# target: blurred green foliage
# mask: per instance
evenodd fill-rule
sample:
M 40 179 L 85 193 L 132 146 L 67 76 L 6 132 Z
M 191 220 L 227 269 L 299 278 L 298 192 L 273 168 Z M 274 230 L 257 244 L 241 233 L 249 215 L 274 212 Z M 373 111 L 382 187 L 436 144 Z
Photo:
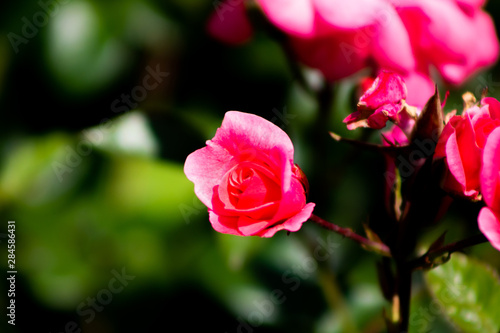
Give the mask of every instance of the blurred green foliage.
M 296 148 L 296 160 L 311 179 L 311 201 L 318 203 L 318 213 L 339 224 L 361 230 L 361 225 L 368 222 L 384 233 L 384 222 L 376 219 L 383 207 L 383 158 L 371 153 L 359 152 L 328 139 L 328 134 L 316 132 L 317 103 L 295 83 L 279 44 L 260 31 L 250 43 L 234 49 L 214 41 L 205 33 L 205 22 L 215 5 L 211 2 L 178 0 L 152 1 L 43 0 L 10 2 L 0 4 L 0 30 L 4 37 L 0 43 L 0 100 L 2 119 L 0 123 L 0 233 L 7 234 L 7 220 L 16 220 L 17 313 L 16 327 L 6 326 L 4 331 L 33 332 L 62 332 L 73 320 L 83 332 L 126 332 L 149 331 L 158 326 L 168 332 L 180 325 L 186 332 L 384 332 L 382 309 L 390 310 L 378 287 L 375 265 L 377 257 L 366 253 L 350 242 L 306 223 L 300 233 L 280 233 L 271 239 L 245 238 L 217 234 L 210 226 L 206 209 L 194 195 L 193 186 L 183 175 L 184 158 L 212 137 L 228 109 L 256 113 L 276 123 L 289 133 Z M 458 204 L 439 227 L 423 237 L 430 242 L 445 229 L 452 240 L 477 231 L 475 220 L 479 205 Z M 370 137 L 370 131 L 347 132 L 341 121 L 354 106 L 354 82 L 347 80 L 335 86 L 336 100 L 328 129 L 352 137 Z M 452 92 L 447 105 L 459 105 L 462 88 L 475 91 L 489 82 L 491 95 L 500 96 L 499 72 L 497 67 Z M 112 293 L 111 302 L 104 297 L 115 274 L 124 270 L 133 278 L 120 292 Z M 499 269 L 500 256 L 487 244 L 470 251 Z M 432 301 L 423 279 L 417 282 L 414 310 Z M 145 77 L 156 69 L 169 74 L 150 89 L 145 84 Z M 1 238 L 0 269 L 7 271 L 6 238 Z M 430 322 L 442 332 L 453 331 L 444 319 Z M 325 164 L 329 179 L 317 179 L 317 163 Z M 324 261 L 314 256 L 317 244 L 326 244 Z M 489 10 L 500 19 L 498 4 L 490 3 Z M 0 308 L 5 309 L 7 298 L 0 297 Z M 81 310 L 94 311 L 95 317 L 83 315 Z M 5 280 L 0 285 L 2 295 L 8 289 Z M 106 302 L 93 308 L 92 299 Z M 316 146 L 318 135 L 325 146 Z M 0 325 L 7 324 L 3 311 Z
M 464 331 L 469 332 L 488 332 L 497 333 L 500 328 L 500 319 L 498 315 L 498 310 L 500 307 L 500 281 L 497 273 L 480 263 L 473 260 L 462 254 L 454 254 L 447 264 L 430 271 L 427 276 L 431 290 L 438 300 L 434 306 L 435 309 L 440 308 L 448 314 L 452 321 L 457 326 Z

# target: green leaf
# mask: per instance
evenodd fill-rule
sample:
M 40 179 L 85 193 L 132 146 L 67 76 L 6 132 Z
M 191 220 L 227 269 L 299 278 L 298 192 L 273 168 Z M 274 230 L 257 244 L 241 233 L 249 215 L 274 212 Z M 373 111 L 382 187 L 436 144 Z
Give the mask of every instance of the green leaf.
M 363 227 L 368 239 L 375 242 L 382 243 L 384 242 L 380 239 L 380 238 L 367 224 L 363 224 Z
M 498 333 L 500 329 L 500 316 L 498 315 L 500 307 L 500 280 L 497 273 L 493 271 L 490 267 L 463 254 L 455 253 L 448 263 L 430 271 L 426 274 L 428 286 L 440 307 L 433 306 L 434 310 L 439 310 L 447 315 L 455 325 L 465 332 Z

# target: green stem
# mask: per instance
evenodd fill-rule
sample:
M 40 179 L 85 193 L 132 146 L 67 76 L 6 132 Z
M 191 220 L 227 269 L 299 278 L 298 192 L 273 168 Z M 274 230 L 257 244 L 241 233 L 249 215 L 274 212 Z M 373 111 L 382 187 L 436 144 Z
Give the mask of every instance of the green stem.
M 310 220 L 327 229 L 335 232 L 358 243 L 364 248 L 370 251 L 375 252 L 384 256 L 391 257 L 391 253 L 389 247 L 385 244 L 368 239 L 360 235 L 355 233 L 352 229 L 348 228 L 341 227 L 337 225 L 327 221 L 313 214 L 312 213 Z

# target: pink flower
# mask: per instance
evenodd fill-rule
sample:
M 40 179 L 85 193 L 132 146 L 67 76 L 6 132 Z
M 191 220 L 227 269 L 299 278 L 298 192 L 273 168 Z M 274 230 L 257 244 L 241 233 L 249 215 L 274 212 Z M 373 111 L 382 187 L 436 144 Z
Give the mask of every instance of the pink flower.
M 241 0 L 235 3 L 228 1 L 221 2 L 218 6 L 215 7 L 215 12 L 209 19 L 207 26 L 208 31 L 211 35 L 228 44 L 235 45 L 242 44 L 248 41 L 252 36 L 252 28 L 246 13 L 245 2 Z
M 361 97 L 357 106 L 357 111 L 345 118 L 344 122 L 350 130 L 360 127 L 368 127 L 378 129 L 385 127 L 387 121 L 390 120 L 396 123 L 400 120 L 398 115 L 405 106 L 405 100 L 407 96 L 407 92 L 405 84 L 402 78 L 397 74 L 386 71 L 382 71 L 375 80 L 372 85 Z
M 487 207 L 482 208 L 479 214 L 478 219 L 479 228 L 482 232 L 496 249 L 500 250 L 500 128 L 497 127 L 488 137 L 484 149 L 481 173 L 481 191 Z
M 293 162 L 294 149 L 291 141 L 285 132 L 275 125 L 264 119 L 255 115 L 234 111 L 226 112 L 221 126 L 212 140 L 207 141 L 207 146 L 192 153 L 187 157 L 184 168 L 187 178 L 195 184 L 195 192 L 198 197 L 208 208 L 210 222 L 216 231 L 233 235 L 270 237 L 280 230 L 297 231 L 313 212 L 314 203 L 306 203 L 307 180 L 302 172 Z
M 493 98 L 483 98 L 481 107 L 474 106 L 464 111 L 463 115 L 451 117 L 443 130 L 436 147 L 434 159 L 445 158 L 447 167 L 446 174 L 443 180 L 443 188 L 448 191 L 455 194 L 461 195 L 474 200 L 479 199 L 480 189 L 480 181 L 481 159 L 487 138 L 494 129 L 500 126 L 500 102 Z
M 497 60 L 499 49 L 494 25 L 489 15 L 482 10 L 483 0 L 354 0 L 350 1 L 336 0 L 255 0 L 269 21 L 286 34 L 296 56 L 303 64 L 321 71 L 327 80 L 333 81 L 347 77 L 367 67 L 377 70 L 383 67 L 403 75 L 409 89 L 408 104 L 422 107 L 434 92 L 434 85 L 430 77 L 430 69 L 435 67 L 446 81 L 453 84 L 461 84 L 478 70 L 491 65 Z M 249 38 L 247 19 L 231 20 L 232 15 L 242 17 L 243 1 L 224 0 L 210 20 L 212 35 L 221 40 L 237 40 L 241 42 Z
M 408 32 L 417 62 L 417 68 L 423 68 L 423 73 L 428 72 L 430 66 L 434 66 L 448 83 L 459 84 L 463 82 L 479 69 L 492 64 L 496 61 L 499 52 L 498 41 L 491 17 L 481 9 L 484 1 L 448 0 L 444 1 L 426 0 L 403 0 L 396 8 Z

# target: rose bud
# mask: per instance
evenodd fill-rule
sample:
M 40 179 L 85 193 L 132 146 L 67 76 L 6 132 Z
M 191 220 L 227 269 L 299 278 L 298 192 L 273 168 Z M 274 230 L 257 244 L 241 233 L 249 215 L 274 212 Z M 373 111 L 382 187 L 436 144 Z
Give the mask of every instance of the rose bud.
M 212 140 L 207 141 L 207 146 L 192 153 L 186 159 L 184 171 L 188 179 L 194 183 L 196 196 L 208 207 L 210 222 L 216 231 L 233 235 L 271 237 L 279 230 L 298 231 L 303 223 L 311 216 L 315 203 L 306 203 L 307 180 L 299 168 L 295 166 L 293 160 L 294 148 L 288 135 L 276 125 L 256 115 L 234 111 L 228 111 L 225 116 L 221 126 Z

